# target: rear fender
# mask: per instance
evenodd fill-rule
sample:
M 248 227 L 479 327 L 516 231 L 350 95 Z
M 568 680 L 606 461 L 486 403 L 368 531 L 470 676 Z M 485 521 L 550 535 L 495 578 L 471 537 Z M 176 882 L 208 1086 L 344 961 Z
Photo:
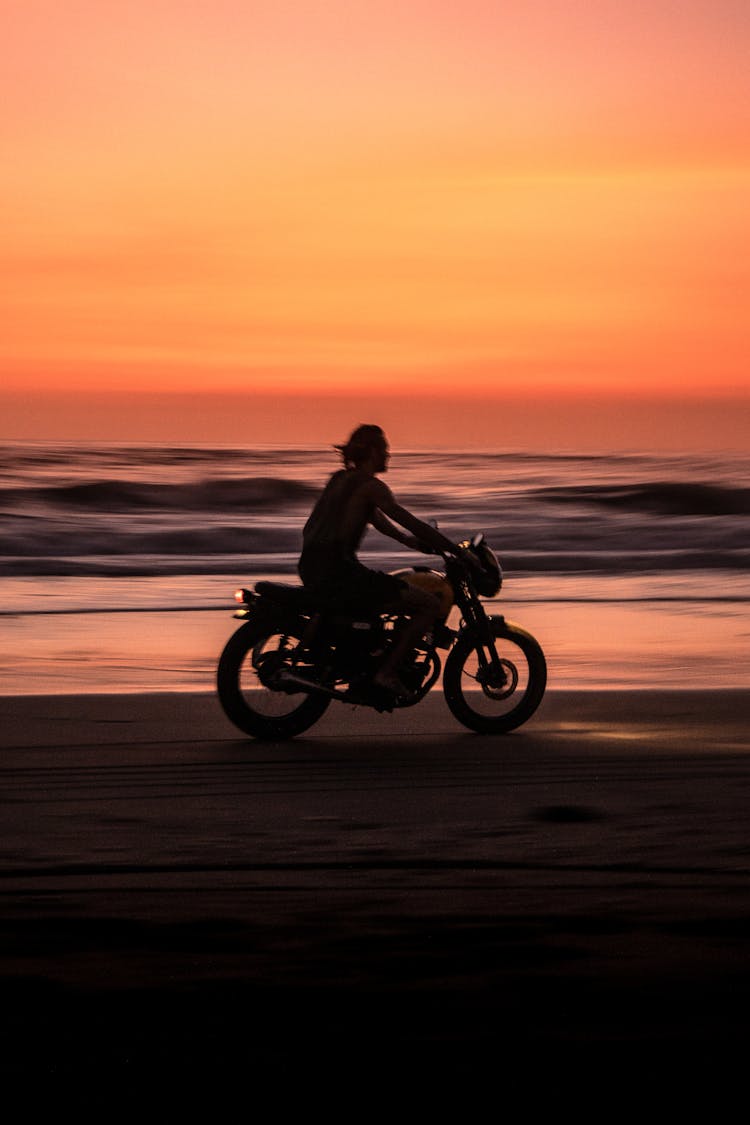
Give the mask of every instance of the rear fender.
M 251 600 L 246 602 L 233 616 L 262 629 L 266 629 L 274 633 L 290 633 L 298 636 L 302 636 L 310 621 L 310 617 L 302 615 L 267 598 L 252 594 Z

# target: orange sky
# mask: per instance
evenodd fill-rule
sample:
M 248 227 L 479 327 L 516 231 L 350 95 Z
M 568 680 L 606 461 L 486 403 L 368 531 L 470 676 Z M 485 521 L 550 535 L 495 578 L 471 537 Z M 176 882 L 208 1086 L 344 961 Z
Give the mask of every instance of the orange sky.
M 478 398 L 608 395 L 656 390 L 663 396 L 747 399 L 750 245 L 750 7 L 742 0 L 617 0 L 502 3 L 498 0 L 404 0 L 249 3 L 245 0 L 18 1 L 4 16 L 2 196 L 5 272 L 0 359 L 7 422 L 0 436 L 63 436 L 58 393 L 107 421 L 95 394 L 114 394 L 138 431 L 146 407 L 127 407 L 124 393 L 180 391 L 313 394 L 318 388 L 370 394 L 377 388 L 439 398 L 457 386 Z M 448 440 L 456 405 L 433 412 L 433 432 Z M 287 408 L 276 421 L 282 441 Z M 195 414 L 189 437 L 201 438 Z

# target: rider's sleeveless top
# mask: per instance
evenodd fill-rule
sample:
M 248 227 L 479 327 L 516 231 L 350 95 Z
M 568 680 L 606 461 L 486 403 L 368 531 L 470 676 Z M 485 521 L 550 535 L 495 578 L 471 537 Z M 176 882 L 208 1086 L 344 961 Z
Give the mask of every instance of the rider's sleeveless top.
M 299 560 L 298 571 L 304 585 L 323 602 L 330 600 L 342 605 L 370 608 L 392 603 L 400 597 L 403 585 L 400 579 L 366 568 L 355 555 L 372 514 L 372 505 L 363 505 L 353 521 L 349 515 L 351 505 L 359 488 L 373 479 L 369 473 L 356 469 L 342 469 L 332 475 L 317 502 L 303 530 L 303 549 Z
M 358 488 L 371 480 L 371 476 L 361 469 L 341 469 L 332 475 L 315 505 L 303 529 L 303 553 L 309 550 L 328 550 L 334 558 L 353 559 L 366 529 L 370 513 L 366 511 L 362 513 L 362 517 L 355 526 L 351 526 L 351 521 L 344 518 L 350 503 Z

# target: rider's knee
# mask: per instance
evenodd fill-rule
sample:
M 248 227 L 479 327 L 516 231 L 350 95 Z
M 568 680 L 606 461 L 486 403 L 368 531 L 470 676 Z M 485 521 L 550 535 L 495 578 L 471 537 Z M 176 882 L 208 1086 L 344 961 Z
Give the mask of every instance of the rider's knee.
M 442 605 L 440 599 L 434 594 L 419 587 L 410 585 L 402 594 L 402 605 L 405 612 L 424 621 L 434 621 L 442 616 Z

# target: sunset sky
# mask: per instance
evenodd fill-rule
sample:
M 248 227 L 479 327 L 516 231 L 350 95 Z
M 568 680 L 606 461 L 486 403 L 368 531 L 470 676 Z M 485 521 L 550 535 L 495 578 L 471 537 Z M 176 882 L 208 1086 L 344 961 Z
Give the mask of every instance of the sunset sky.
M 529 411 L 538 410 L 543 440 L 575 440 L 580 429 L 654 422 L 654 409 L 633 404 L 655 393 L 673 445 L 680 418 L 686 442 L 737 442 L 747 415 L 750 306 L 750 5 L 744 0 L 513 0 L 335 0 L 289 3 L 284 0 L 10 0 L 3 5 L 2 132 L 3 291 L 0 348 L 0 437 L 237 438 L 237 403 L 248 439 L 295 440 L 362 420 L 394 419 L 401 432 L 443 442 L 472 433 L 490 439 L 490 418 L 506 417 L 511 440 L 529 441 Z M 578 427 L 554 432 L 566 409 Z

